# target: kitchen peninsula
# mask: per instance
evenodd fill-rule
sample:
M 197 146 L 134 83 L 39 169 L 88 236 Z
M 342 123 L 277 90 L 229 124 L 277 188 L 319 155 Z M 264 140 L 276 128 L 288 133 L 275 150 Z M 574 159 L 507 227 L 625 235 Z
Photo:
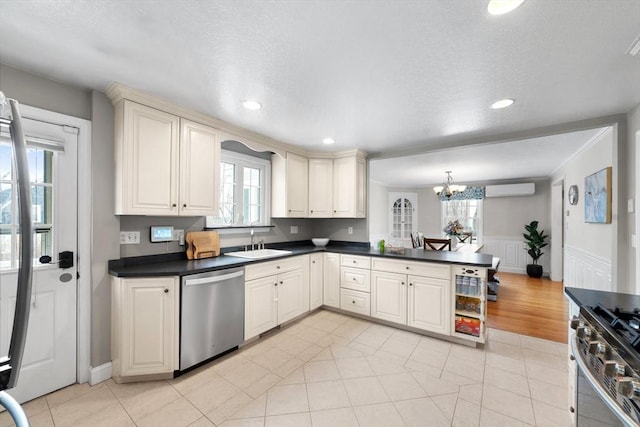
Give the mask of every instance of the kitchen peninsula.
M 300 318 L 320 306 L 376 321 L 394 327 L 450 340 L 475 344 L 485 342 L 486 284 L 487 269 L 492 266 L 493 256 L 478 253 L 405 249 L 403 253 L 389 253 L 371 249 L 368 243 L 333 242 L 327 247 L 318 248 L 306 241 L 274 244 L 269 247 L 290 251 L 288 255 L 256 260 L 226 255 L 200 260 L 187 260 L 184 253 L 120 259 L 109 261 L 109 271 L 112 276 L 112 327 L 114 378 L 123 381 L 139 380 L 151 375 L 155 378 L 170 377 L 178 370 L 180 298 L 180 281 L 194 274 L 243 267 L 245 271 L 244 308 L 244 337 L 245 343 L 276 327 Z M 143 281 L 156 291 L 149 291 L 149 301 L 141 293 L 135 303 L 140 313 L 163 313 L 157 318 L 163 322 L 149 322 L 140 316 L 131 316 L 125 307 L 132 307 L 132 303 L 124 301 L 133 294 L 125 291 Z M 123 360 L 123 355 L 135 353 L 145 356 L 136 360 Z M 157 361 L 156 366 L 149 368 L 150 361 Z M 139 347 L 147 350 L 138 352 Z M 139 310 L 148 303 L 145 310 Z

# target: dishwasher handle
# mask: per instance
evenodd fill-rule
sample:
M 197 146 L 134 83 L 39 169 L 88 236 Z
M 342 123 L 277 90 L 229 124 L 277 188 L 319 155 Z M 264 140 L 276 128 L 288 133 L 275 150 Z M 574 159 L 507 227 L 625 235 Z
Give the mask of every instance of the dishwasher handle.
M 205 284 L 210 284 L 235 278 L 239 277 L 244 276 L 244 271 L 237 271 L 237 272 L 221 275 L 206 277 L 188 279 L 188 278 L 184 280 L 184 286 L 193 286 Z

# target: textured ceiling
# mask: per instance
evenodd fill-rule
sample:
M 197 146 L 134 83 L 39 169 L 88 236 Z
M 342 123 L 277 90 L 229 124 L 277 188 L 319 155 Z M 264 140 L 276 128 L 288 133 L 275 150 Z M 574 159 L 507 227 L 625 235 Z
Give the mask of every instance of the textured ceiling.
M 374 153 L 455 145 L 466 139 L 482 138 L 626 112 L 640 102 L 640 58 L 624 54 L 640 31 L 640 0 L 528 1 L 509 15 L 491 16 L 486 11 L 487 0 L 364 1 L 264 1 L 128 0 L 95 1 L 1 0 L 0 5 L 0 62 L 58 80 L 103 91 L 113 80 L 146 91 L 282 141 L 315 150 L 341 150 L 357 148 Z M 498 111 L 487 108 L 493 101 L 507 97 L 517 99 L 512 107 Z M 260 111 L 246 111 L 240 105 L 244 99 L 258 99 L 265 107 Z M 328 149 L 319 142 L 327 135 L 338 141 Z

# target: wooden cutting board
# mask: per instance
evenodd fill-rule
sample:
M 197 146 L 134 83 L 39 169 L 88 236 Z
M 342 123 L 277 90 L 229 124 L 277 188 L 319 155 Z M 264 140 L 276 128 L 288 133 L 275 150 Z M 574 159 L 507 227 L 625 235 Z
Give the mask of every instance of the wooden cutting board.
M 200 259 L 220 256 L 220 245 L 218 233 L 214 231 L 200 231 L 198 232 L 187 232 L 185 239 L 187 250 L 186 248 L 187 259 Z

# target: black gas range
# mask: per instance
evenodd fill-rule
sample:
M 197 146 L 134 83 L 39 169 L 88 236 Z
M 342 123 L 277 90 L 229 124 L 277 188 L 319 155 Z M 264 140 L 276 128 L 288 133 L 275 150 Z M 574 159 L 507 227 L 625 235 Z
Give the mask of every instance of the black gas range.
M 576 330 L 575 339 L 572 343 L 573 353 L 578 363 L 583 381 L 588 381 L 593 389 L 612 413 L 610 418 L 598 420 L 605 425 L 617 425 L 640 426 L 640 309 L 636 308 L 630 310 L 617 307 L 608 308 L 600 304 L 590 306 L 581 306 L 579 316 L 571 321 L 571 327 Z M 580 425 L 580 391 L 578 391 L 578 425 Z M 583 414 L 589 408 L 582 408 Z M 613 422 L 616 417 L 619 423 Z

